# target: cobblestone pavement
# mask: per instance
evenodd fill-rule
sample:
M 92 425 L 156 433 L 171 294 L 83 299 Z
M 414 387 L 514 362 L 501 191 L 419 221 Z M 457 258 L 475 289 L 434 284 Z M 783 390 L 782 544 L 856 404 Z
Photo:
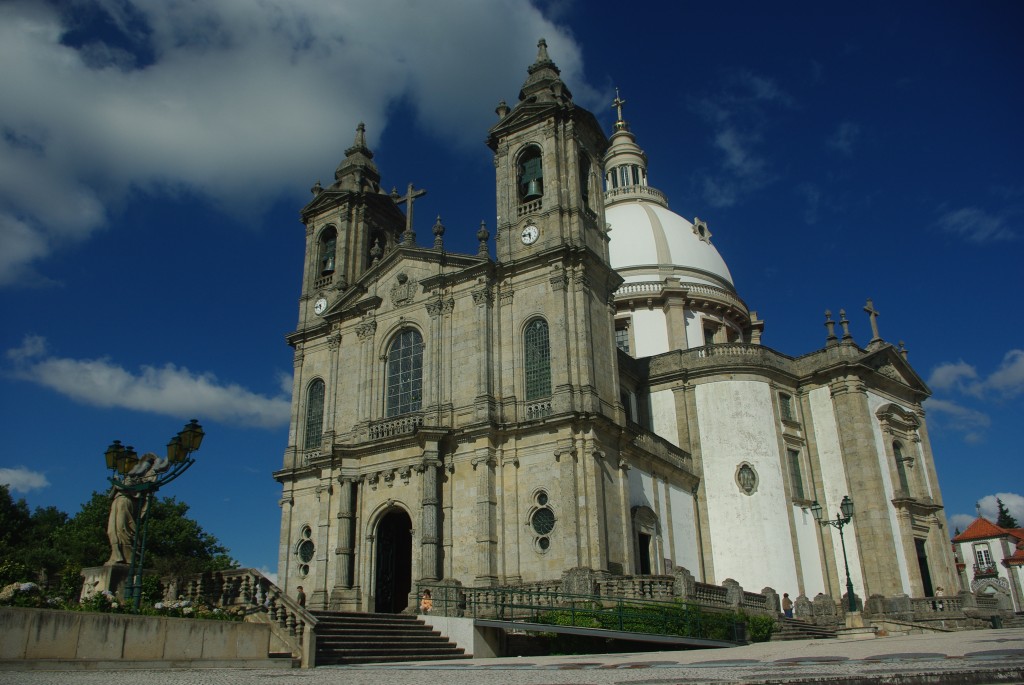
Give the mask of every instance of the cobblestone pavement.
M 9 685 L 172 685 L 318 685 L 322 684 L 461 685 L 488 683 L 495 685 L 542 685 L 558 683 L 655 685 L 717 683 L 832 683 L 843 685 L 866 683 L 1024 683 L 1024 629 L 1007 629 L 882 638 L 859 641 L 815 640 L 767 643 L 727 649 L 527 658 L 479 659 L 446 662 L 317 668 L 312 670 L 264 669 L 138 669 L 139 663 L 119 670 L 7 670 L 0 672 L 0 682 Z

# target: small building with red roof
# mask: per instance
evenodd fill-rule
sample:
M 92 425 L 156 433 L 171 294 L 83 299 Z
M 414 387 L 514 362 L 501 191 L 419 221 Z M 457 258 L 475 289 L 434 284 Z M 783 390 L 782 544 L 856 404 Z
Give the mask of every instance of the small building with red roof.
M 1024 528 L 1003 528 L 979 515 L 965 530 L 954 537 L 952 541 L 956 558 L 963 561 L 958 566 L 964 588 L 976 593 L 995 595 L 1006 593 L 1012 600 L 1014 612 L 1024 612 Z

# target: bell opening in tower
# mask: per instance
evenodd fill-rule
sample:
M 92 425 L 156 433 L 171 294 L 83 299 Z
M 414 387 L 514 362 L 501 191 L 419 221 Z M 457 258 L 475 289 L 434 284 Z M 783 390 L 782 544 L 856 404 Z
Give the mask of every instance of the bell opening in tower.
M 520 202 L 529 202 L 539 199 L 543 196 L 543 168 L 540 148 L 531 144 L 521 155 L 518 164 L 518 179 Z

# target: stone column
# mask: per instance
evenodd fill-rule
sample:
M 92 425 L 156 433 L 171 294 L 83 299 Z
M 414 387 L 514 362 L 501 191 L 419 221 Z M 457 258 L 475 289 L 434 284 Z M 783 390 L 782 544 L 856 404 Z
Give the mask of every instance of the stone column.
M 425 448 L 422 461 L 415 469 L 421 473 L 422 490 L 421 505 L 421 525 L 422 533 L 420 537 L 421 549 L 421 581 L 435 581 L 439 579 L 439 566 L 441 539 L 439 528 L 439 508 L 440 502 L 438 473 L 442 464 L 438 457 L 438 450 L 435 443 Z
M 477 475 L 476 495 L 477 513 L 477 527 L 476 538 L 478 553 L 476 583 L 479 587 L 497 584 L 496 543 L 496 523 L 495 519 L 496 501 L 494 482 L 496 464 L 489 447 L 481 449 L 471 463 Z
M 475 412 L 477 421 L 490 419 L 491 404 L 493 400 L 492 361 L 493 334 L 490 322 L 493 304 L 493 295 L 489 285 L 485 285 L 481 288 L 472 292 L 473 301 L 477 308 L 477 330 L 480 337 L 477 349 L 477 357 L 475 401 Z
M 335 550 L 336 560 L 335 586 L 331 598 L 332 609 L 340 599 L 345 590 L 351 590 L 353 583 L 353 540 L 355 516 L 353 492 L 353 479 L 349 477 L 338 476 L 339 497 L 338 512 L 338 544 Z
M 632 518 L 629 503 L 629 471 L 631 467 L 625 459 L 620 458 L 618 462 L 619 499 L 621 523 L 623 575 L 631 575 L 635 573 L 634 563 Z

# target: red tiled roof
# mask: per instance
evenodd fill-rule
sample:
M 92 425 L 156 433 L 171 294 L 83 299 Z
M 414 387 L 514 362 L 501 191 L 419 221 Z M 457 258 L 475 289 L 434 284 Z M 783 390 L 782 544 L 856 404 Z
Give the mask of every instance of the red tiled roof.
M 1009 530 L 1001 528 L 983 517 L 977 517 L 967 529 L 957 536 L 953 538 L 953 542 L 960 542 L 1001 537 L 1009 535 L 1019 539 L 1024 539 L 1021 535 L 1014 534 L 1020 529 Z

